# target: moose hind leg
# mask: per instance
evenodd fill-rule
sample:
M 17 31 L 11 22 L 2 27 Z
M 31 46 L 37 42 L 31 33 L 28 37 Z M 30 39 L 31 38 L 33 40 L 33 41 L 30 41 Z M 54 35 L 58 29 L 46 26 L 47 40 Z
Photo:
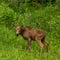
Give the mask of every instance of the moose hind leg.
M 43 43 L 46 47 L 46 52 L 48 52 L 48 43 L 45 41 L 43 41 Z
M 41 41 L 42 40 L 36 40 L 39 46 L 40 46 L 41 52 L 42 54 L 42 50 L 44 45 Z

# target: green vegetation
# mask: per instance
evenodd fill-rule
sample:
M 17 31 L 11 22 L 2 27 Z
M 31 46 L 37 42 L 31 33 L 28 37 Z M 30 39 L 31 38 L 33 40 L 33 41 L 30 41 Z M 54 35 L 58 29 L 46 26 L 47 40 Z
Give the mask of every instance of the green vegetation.
M 22 1 L 18 0 L 0 0 L 0 60 L 60 60 L 60 1 L 58 0 L 31 0 L 33 1 L 29 0 L 20 0 Z M 47 54 L 44 46 L 43 52 L 40 56 L 39 48 L 38 44 L 34 41 L 33 41 L 31 46 L 31 50 L 29 53 L 27 50 L 27 46 L 26 48 L 27 44 L 27 40 L 26 42 L 21 36 L 17 37 L 15 33 L 15 30 L 14 25 L 18 26 L 19 25 L 30 26 L 34 28 L 40 29 L 44 29 L 46 31 L 47 37 L 46 35 L 46 40 L 49 44 L 49 51 Z M 33 2 L 34 1 L 36 2 Z M 47 1 L 49 2 L 46 2 Z

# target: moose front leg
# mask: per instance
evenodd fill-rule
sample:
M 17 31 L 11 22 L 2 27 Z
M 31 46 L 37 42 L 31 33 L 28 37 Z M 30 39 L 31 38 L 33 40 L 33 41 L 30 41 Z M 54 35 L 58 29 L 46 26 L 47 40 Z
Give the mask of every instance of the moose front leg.
M 32 49 L 31 48 L 31 39 L 29 37 L 27 41 L 28 41 L 28 50 Z

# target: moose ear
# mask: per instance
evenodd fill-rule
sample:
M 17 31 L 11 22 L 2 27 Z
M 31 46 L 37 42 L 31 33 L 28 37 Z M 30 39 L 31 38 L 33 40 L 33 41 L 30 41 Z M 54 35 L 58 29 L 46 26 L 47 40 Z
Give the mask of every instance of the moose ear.
M 23 25 L 20 26 L 23 27 Z
M 14 24 L 11 26 L 14 28 L 16 28 L 16 25 Z

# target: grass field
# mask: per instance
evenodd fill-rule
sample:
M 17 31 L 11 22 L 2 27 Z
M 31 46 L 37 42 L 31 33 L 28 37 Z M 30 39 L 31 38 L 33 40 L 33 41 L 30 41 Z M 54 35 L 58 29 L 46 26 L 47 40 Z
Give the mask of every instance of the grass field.
M 60 41 L 56 39 L 53 38 L 55 37 L 49 36 L 51 37 L 47 36 L 46 39 L 48 41 L 49 45 L 49 51 L 50 52 L 46 53 L 45 48 L 44 46 L 43 52 L 40 56 L 39 48 L 38 44 L 34 41 L 33 41 L 31 46 L 31 50 L 29 53 L 27 50 L 27 46 L 26 48 L 27 44 L 27 41 L 23 40 L 23 38 L 19 36 L 20 37 L 16 37 L 15 35 L 15 31 L 11 30 L 8 30 L 10 29 L 3 27 L 5 26 L 1 26 L 0 31 L 0 60 L 25 60 L 23 59 L 28 60 L 59 60 L 60 58 Z M 2 29 L 3 29 L 3 30 L 2 31 Z
M 60 14 L 58 9 L 57 6 L 51 6 L 53 5 L 45 7 L 42 8 L 42 7 L 38 9 L 30 8 L 26 8 L 26 9 L 25 13 L 18 15 L 10 8 L 9 8 L 7 4 L 3 3 L 5 4 L 1 3 L 0 6 L 0 12 L 1 10 L 0 15 L 0 60 L 60 60 Z M 30 26 L 34 28 L 40 29 L 41 28 L 45 30 L 47 34 L 46 39 L 45 39 L 49 44 L 49 51 L 50 52 L 46 53 L 45 46 L 42 53 L 40 56 L 39 48 L 40 49 L 37 43 L 35 42 L 37 41 L 32 41 L 31 47 L 31 51 L 29 53 L 27 50 L 27 41 L 24 40 L 22 36 L 18 36 L 18 38 L 15 33 L 15 29 L 12 27 L 11 26 L 11 25 L 13 21 L 16 25 L 20 25 L 23 24 L 25 26 Z M 19 20 L 17 22 L 16 17 L 19 16 Z

